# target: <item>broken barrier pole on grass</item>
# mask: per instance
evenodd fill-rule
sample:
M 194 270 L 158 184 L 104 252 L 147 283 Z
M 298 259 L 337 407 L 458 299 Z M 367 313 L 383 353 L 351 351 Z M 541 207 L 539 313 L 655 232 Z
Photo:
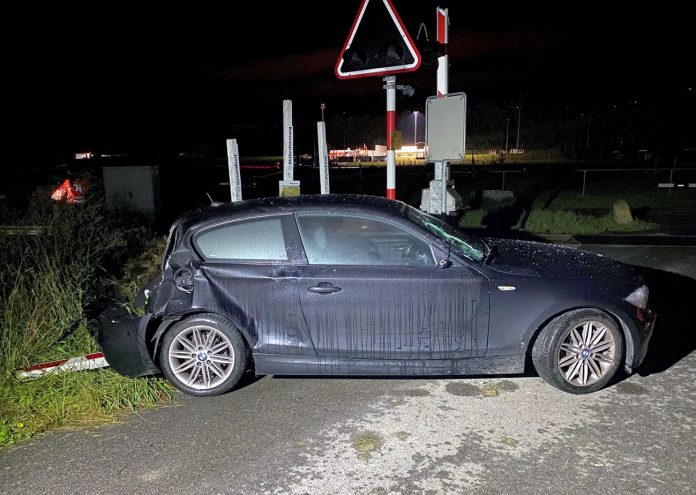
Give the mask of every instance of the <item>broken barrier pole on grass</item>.
M 33 365 L 20 369 L 17 374 L 18 378 L 22 380 L 39 378 L 49 373 L 91 370 L 107 367 L 109 367 L 103 353 L 99 352 L 79 357 L 65 359 Z

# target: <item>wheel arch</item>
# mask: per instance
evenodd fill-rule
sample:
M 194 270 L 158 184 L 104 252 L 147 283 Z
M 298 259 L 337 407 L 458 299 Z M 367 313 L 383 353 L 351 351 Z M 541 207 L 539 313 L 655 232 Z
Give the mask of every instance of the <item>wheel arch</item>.
M 590 304 L 582 304 L 567 307 L 561 310 L 557 310 L 550 314 L 544 316 L 542 321 L 531 328 L 527 333 L 523 342 L 523 346 L 526 346 L 525 353 L 525 372 L 534 369 L 531 356 L 534 345 L 540 333 L 551 321 L 560 316 L 571 311 L 590 309 L 598 311 L 603 313 L 617 324 L 621 330 L 624 338 L 624 367 L 630 371 L 630 363 L 632 363 L 635 351 L 635 346 L 633 334 L 623 318 L 618 313 L 618 311 L 603 306 Z
M 214 315 L 226 319 L 234 328 L 238 329 L 248 350 L 249 359 L 253 360 L 251 338 L 250 332 L 228 315 L 202 308 L 192 309 L 171 315 L 167 315 L 159 318 L 152 318 L 146 332 L 147 345 L 150 352 L 152 360 L 157 363 L 159 359 L 159 355 L 161 351 L 161 342 L 162 338 L 171 327 L 181 320 L 195 316 L 208 315 Z

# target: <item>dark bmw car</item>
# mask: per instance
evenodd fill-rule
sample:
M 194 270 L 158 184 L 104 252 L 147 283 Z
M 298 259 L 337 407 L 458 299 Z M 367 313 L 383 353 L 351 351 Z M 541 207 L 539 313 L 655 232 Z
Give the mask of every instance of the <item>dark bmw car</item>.
M 523 373 L 528 362 L 550 384 L 569 393 L 588 393 L 605 386 L 622 366 L 629 373 L 644 360 L 655 319 L 648 305 L 648 290 L 637 273 L 624 264 L 582 251 L 534 242 L 484 239 L 467 235 L 443 222 L 401 202 L 366 196 L 329 195 L 263 199 L 215 205 L 185 214 L 171 228 L 160 277 L 144 290 L 146 314 L 138 319 L 115 308 L 101 315 L 98 340 L 111 367 L 128 376 L 162 373 L 180 390 L 198 396 L 218 395 L 233 388 L 247 368 L 260 375 L 450 375 Z

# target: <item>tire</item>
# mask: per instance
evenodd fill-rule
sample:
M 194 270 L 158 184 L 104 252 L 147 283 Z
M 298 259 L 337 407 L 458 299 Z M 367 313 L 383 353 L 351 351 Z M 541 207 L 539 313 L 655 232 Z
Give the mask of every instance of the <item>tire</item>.
M 605 313 L 595 309 L 580 309 L 567 312 L 555 318 L 542 329 L 532 349 L 532 360 L 538 374 L 549 384 L 565 392 L 576 394 L 590 393 L 599 390 L 611 381 L 621 366 L 624 353 L 624 340 L 623 335 L 616 322 Z
M 176 323 L 165 334 L 159 359 L 162 372 L 174 387 L 187 394 L 197 396 L 215 396 L 228 392 L 236 385 L 244 372 L 248 361 L 248 349 L 240 332 L 225 318 L 212 314 L 203 314 L 190 317 Z

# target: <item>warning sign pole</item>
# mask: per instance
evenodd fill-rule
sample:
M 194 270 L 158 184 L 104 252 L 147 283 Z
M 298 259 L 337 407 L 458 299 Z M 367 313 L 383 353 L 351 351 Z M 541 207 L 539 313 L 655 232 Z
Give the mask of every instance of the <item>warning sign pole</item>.
M 442 97 L 448 93 L 448 61 L 447 46 L 449 42 L 449 26 L 448 9 L 437 7 L 436 10 L 437 34 L 437 41 L 442 47 L 442 55 L 438 57 L 437 80 L 437 96 Z
M 396 199 L 395 176 L 395 152 L 393 146 L 393 135 L 396 129 L 396 76 L 388 76 L 384 78 L 387 99 L 386 106 L 386 131 L 387 153 L 386 161 L 387 171 L 386 197 L 389 199 Z
M 432 214 L 437 214 L 445 216 L 456 212 L 461 202 L 461 198 L 451 186 L 449 160 L 442 158 L 434 160 L 434 178 L 429 184 L 429 188 L 422 191 L 421 200 L 421 208 Z M 449 24 L 448 9 L 437 7 L 436 12 L 437 41 L 440 46 L 441 54 L 438 59 L 436 91 L 437 99 L 444 100 L 448 98 L 448 58 L 447 51 L 449 40 Z M 429 156 L 432 150 L 429 142 L 427 147 Z M 428 129 L 430 123 L 429 119 L 425 125 Z M 463 144 L 464 134 L 461 139 Z M 453 155 L 452 159 L 456 159 Z
M 449 39 L 448 32 L 449 23 L 448 14 L 448 9 L 437 7 L 436 12 L 437 34 L 437 41 L 442 47 L 443 56 L 438 57 L 437 80 L 437 97 L 442 98 L 448 94 L 448 62 L 447 47 Z M 431 213 L 438 213 L 445 215 L 449 214 L 447 189 L 449 178 L 449 169 L 448 162 L 443 160 L 435 162 L 434 167 L 434 180 L 436 187 L 439 186 L 439 191 L 434 191 L 431 185 L 431 198 L 436 201 L 431 201 Z
M 387 100 L 386 131 L 387 154 L 386 158 L 387 174 L 386 197 L 395 200 L 396 194 L 394 135 L 396 124 L 396 90 L 410 91 L 409 96 L 413 94 L 412 87 L 397 87 L 394 74 L 415 71 L 420 67 L 422 58 L 391 0 L 363 0 L 335 67 L 335 74 L 340 79 L 346 79 L 378 76 L 383 77 Z

